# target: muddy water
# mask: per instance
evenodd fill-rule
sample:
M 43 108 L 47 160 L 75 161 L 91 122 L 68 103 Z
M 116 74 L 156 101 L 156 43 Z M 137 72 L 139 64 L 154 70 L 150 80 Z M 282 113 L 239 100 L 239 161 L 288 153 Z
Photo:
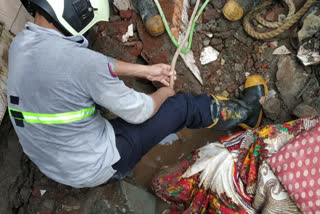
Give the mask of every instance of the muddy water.
M 193 151 L 209 142 L 213 142 L 218 140 L 218 139 L 229 134 L 226 132 L 222 132 L 216 131 L 212 129 L 200 129 L 198 130 L 184 129 L 176 134 L 169 137 L 169 138 L 156 146 L 146 155 L 142 159 L 137 165 L 134 170 L 134 176 L 138 185 L 140 185 L 146 188 L 150 188 L 152 178 L 158 171 L 162 166 L 168 165 L 172 164 L 176 162 L 181 158 L 189 154 Z M 173 140 L 176 141 L 169 142 Z

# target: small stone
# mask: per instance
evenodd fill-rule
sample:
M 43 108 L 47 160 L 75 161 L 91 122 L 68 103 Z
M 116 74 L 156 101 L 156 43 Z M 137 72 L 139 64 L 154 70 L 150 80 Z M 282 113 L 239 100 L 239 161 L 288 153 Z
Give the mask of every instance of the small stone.
M 230 94 L 229 95 L 228 90 L 227 92 L 226 90 L 222 92 L 221 95 L 223 97 L 228 98 Z
M 233 30 L 229 30 L 231 31 L 226 31 L 218 33 L 214 33 L 214 35 L 213 33 L 214 37 L 222 38 L 223 39 L 227 39 L 233 36 L 234 32 Z
M 293 114 L 299 118 L 310 117 L 320 116 L 318 112 L 312 107 L 306 104 L 302 103 L 303 104 L 300 104 L 294 109 Z
M 235 34 L 233 35 L 234 37 L 235 38 L 242 43 L 247 44 L 248 44 L 252 43 L 253 39 L 252 38 L 247 36 L 243 29 L 244 28 L 239 28 Z
M 204 47 L 205 46 L 208 46 L 210 44 L 210 40 L 209 39 L 205 39 L 203 42 Z
M 222 72 L 219 68 L 216 72 L 218 76 L 221 76 Z
M 277 120 L 281 112 L 281 101 L 277 98 L 274 96 L 267 96 L 263 104 L 262 105 L 264 112 L 266 116 L 267 117 L 273 120 Z
M 298 101 L 296 97 L 301 91 L 307 82 L 309 75 L 305 72 L 303 67 L 297 63 L 295 59 L 294 59 L 289 56 L 285 56 L 280 58 L 277 65 L 278 65 L 278 72 L 277 70 L 276 76 L 277 80 L 276 85 L 281 95 L 282 100 L 283 100 L 287 107 L 291 110 L 296 106 Z
M 274 41 L 269 43 L 269 47 L 273 48 L 271 49 L 276 49 L 274 48 L 278 47 L 278 41 Z
M 219 10 L 223 8 L 223 7 L 227 1 L 228 0 L 211 0 L 211 4 L 217 9 L 219 9 Z
M 223 40 L 222 39 L 212 38 L 210 42 L 210 45 L 214 46 L 222 44 Z
M 216 19 L 217 15 L 217 10 L 213 8 L 211 9 L 206 10 L 203 14 L 203 19 L 204 23 L 208 23 L 210 21 Z
M 125 19 L 130 19 L 132 16 L 132 10 L 125 10 L 127 11 L 121 10 L 120 13 L 120 18 Z
M 279 15 L 285 13 L 285 9 L 283 7 L 279 7 L 277 4 L 273 7 L 272 8 L 269 12 L 268 10 L 268 13 L 266 15 L 266 20 L 271 22 L 275 22 L 279 20 L 278 19 Z
M 234 92 L 237 88 L 237 86 L 233 84 L 231 86 L 230 84 L 227 88 L 228 93 L 230 93 L 230 94 Z
M 239 64 L 237 62 L 234 66 L 234 70 L 237 72 L 241 72 L 245 69 L 244 68 L 243 64 Z
M 110 19 L 109 17 L 110 22 L 120 21 L 121 19 L 121 17 L 117 15 L 112 15 L 114 16 L 110 16 Z
M 222 57 L 221 60 L 221 65 L 225 65 L 225 61 Z

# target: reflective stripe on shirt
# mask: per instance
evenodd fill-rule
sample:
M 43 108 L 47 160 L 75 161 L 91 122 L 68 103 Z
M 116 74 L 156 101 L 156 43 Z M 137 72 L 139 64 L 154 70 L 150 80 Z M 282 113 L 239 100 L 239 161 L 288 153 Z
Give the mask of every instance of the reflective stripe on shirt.
M 24 112 L 8 107 L 9 113 L 9 115 L 15 119 L 20 120 L 22 120 L 28 123 L 52 124 L 61 124 L 68 123 L 76 121 L 81 120 L 90 116 L 95 113 L 95 107 L 91 107 L 86 109 L 81 110 L 72 112 L 61 113 L 55 114 L 42 114 L 38 113 Z

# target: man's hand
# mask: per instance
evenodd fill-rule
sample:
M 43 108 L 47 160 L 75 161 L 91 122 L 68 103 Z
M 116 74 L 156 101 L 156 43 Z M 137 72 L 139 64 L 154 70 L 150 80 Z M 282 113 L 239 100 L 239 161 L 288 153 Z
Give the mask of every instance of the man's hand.
M 114 73 L 119 76 L 132 76 L 141 78 L 145 78 L 151 81 L 158 81 L 165 85 L 165 86 L 169 86 L 170 79 L 171 73 L 170 74 L 171 67 L 170 65 L 164 64 L 145 65 L 135 64 L 128 63 L 117 60 L 116 59 L 115 70 L 114 68 Z M 176 73 L 174 70 L 174 80 L 176 80 Z
M 157 64 L 153 65 L 149 65 L 145 67 L 147 67 L 146 74 L 145 78 L 151 81 L 158 81 L 165 85 L 165 86 L 169 86 L 171 73 L 170 70 L 171 70 L 171 66 L 166 64 Z M 174 70 L 174 80 L 176 80 L 176 73 Z

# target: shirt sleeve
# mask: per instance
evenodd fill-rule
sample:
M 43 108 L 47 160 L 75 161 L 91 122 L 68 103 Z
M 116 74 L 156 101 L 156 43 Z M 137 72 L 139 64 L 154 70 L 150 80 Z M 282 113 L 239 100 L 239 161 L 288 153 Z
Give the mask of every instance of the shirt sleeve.
M 132 89 L 127 87 L 114 73 L 115 64 L 116 60 L 110 57 L 98 54 L 97 61 L 94 66 L 94 69 L 88 72 L 88 79 L 87 84 L 88 92 L 94 102 L 104 107 L 124 120 L 128 122 L 133 124 L 137 124 L 142 123 L 151 117 L 153 113 L 154 109 L 154 104 L 153 99 L 149 96 L 143 93 L 138 92 Z

